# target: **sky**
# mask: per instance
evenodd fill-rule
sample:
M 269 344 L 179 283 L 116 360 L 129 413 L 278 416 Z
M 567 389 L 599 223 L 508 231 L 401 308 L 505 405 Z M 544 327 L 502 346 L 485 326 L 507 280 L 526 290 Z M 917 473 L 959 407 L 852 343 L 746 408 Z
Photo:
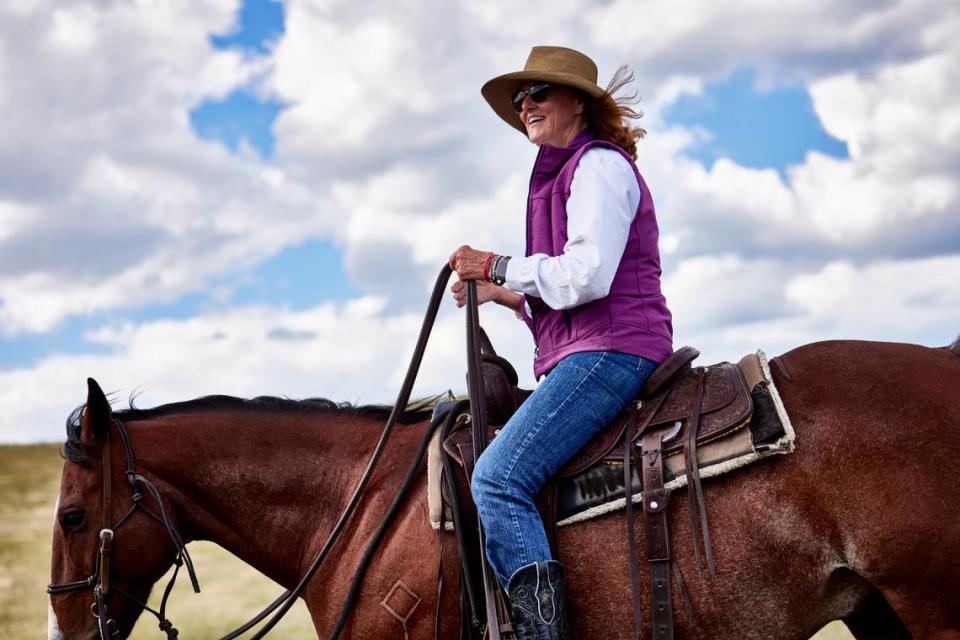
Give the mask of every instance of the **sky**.
M 521 68 L 533 44 L 563 45 L 585 52 L 597 62 L 603 85 L 623 63 L 633 70 L 646 130 L 637 162 L 654 199 L 660 228 L 664 291 L 674 316 L 675 344 L 699 347 L 704 365 L 763 349 L 770 355 L 834 337 L 947 345 L 960 331 L 960 7 L 936 1 L 768 2 L 533 0 L 526 2 L 275 0 L 11 0 L 0 5 L 0 310 L 0 442 L 62 441 L 67 414 L 85 400 L 86 377 L 95 377 L 117 406 L 150 406 L 209 394 L 315 396 L 360 403 L 392 402 L 399 390 L 433 281 L 451 252 L 461 245 L 522 256 L 526 189 L 536 148 L 495 116 L 478 92 L 488 78 Z M 414 395 L 465 390 L 464 314 L 448 300 L 442 309 Z M 524 386 L 532 387 L 532 338 L 511 312 L 488 304 L 480 317 L 499 352 L 515 364 Z

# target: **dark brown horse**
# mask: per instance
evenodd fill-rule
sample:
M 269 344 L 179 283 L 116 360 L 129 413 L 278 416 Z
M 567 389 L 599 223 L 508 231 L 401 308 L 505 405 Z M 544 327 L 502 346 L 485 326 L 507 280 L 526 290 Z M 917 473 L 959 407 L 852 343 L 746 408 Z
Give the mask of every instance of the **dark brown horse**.
M 696 578 L 686 506 L 674 503 L 670 523 L 676 555 L 687 578 L 695 616 L 691 621 L 678 608 L 677 627 L 680 639 L 751 638 L 806 639 L 831 620 L 843 619 L 857 638 L 960 639 L 960 339 L 949 350 L 902 344 L 845 341 L 810 344 L 780 356 L 785 368 L 772 370 L 797 432 L 797 450 L 708 482 L 705 488 L 717 563 L 716 578 Z M 53 583 L 82 580 L 94 572 L 100 522 L 120 520 L 130 505 L 131 489 L 124 476 L 122 441 L 107 437 L 113 414 L 126 424 L 139 473 L 156 485 L 171 523 L 185 540 L 212 540 L 283 585 L 293 586 L 310 563 L 344 505 L 377 438 L 384 417 L 367 411 L 303 402 L 214 398 L 114 414 L 94 383 L 81 419 L 69 428 L 52 561 Z M 404 637 L 400 623 L 379 604 L 399 579 L 423 600 L 408 621 L 409 638 L 433 638 L 439 536 L 429 525 L 423 475 L 390 530 L 371 568 L 343 637 L 371 639 Z M 623 513 L 616 513 L 559 530 L 561 557 L 567 567 L 573 628 L 577 638 L 629 638 L 633 635 Z M 365 544 L 390 502 L 427 425 L 424 421 L 399 427 L 360 508 L 303 595 L 319 634 L 328 637 Z M 111 584 L 142 600 L 171 565 L 177 549 L 163 522 L 137 510 L 116 531 L 111 559 Z M 97 622 L 91 615 L 92 589 L 79 589 L 51 596 L 53 637 L 97 638 Z M 447 532 L 440 638 L 457 638 L 455 543 Z M 126 637 L 142 610 L 114 587 L 104 599 L 121 637 Z M 111 442 L 111 515 L 103 517 L 102 446 Z M 159 510 L 150 496 L 146 506 Z

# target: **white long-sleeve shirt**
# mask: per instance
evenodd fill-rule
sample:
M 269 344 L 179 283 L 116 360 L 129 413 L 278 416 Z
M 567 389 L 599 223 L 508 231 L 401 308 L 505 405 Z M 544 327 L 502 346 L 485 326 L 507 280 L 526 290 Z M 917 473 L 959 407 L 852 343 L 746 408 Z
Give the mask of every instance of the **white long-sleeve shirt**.
M 622 155 L 612 149 L 594 148 L 583 154 L 575 170 L 566 207 L 568 239 L 561 255 L 555 256 L 539 253 L 526 257 L 512 257 L 506 267 L 505 286 L 514 291 L 541 298 L 549 307 L 559 310 L 573 307 L 607 296 L 628 240 L 629 228 L 637 211 L 640 199 L 639 185 L 632 167 Z

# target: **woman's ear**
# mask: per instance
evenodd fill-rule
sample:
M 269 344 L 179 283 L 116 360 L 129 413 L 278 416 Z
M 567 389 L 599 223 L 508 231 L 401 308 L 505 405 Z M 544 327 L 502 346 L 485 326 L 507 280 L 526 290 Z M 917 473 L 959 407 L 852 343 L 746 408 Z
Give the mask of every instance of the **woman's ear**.
M 574 94 L 574 111 L 575 115 L 584 116 L 586 109 L 586 99 L 583 93 L 577 90 Z

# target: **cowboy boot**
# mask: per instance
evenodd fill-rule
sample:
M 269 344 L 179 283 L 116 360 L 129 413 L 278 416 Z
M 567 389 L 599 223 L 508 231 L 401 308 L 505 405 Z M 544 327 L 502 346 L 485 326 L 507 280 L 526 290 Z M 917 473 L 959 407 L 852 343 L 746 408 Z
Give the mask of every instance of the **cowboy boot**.
M 509 579 L 507 593 L 511 608 L 514 629 L 518 640 L 569 640 L 570 637 L 566 614 L 564 574 L 563 566 L 559 562 L 551 560 L 532 563 L 518 569 Z

